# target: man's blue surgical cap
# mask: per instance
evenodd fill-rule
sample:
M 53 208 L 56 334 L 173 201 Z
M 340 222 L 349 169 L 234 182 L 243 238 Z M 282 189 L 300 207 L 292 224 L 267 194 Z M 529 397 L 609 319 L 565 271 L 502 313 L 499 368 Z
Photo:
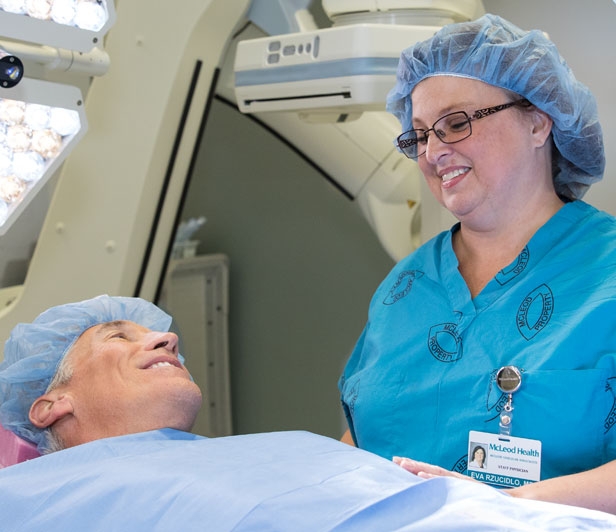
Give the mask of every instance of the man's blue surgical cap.
M 42 313 L 31 323 L 20 323 L 13 329 L 4 349 L 4 360 L 0 366 L 0 424 L 20 437 L 36 444 L 42 452 L 45 442 L 44 431 L 33 426 L 29 419 L 29 410 L 34 401 L 45 393 L 62 360 L 83 332 L 95 325 L 117 320 L 128 320 L 155 331 L 168 331 L 172 321 L 170 316 L 153 304 L 140 298 L 114 297 L 103 295 L 92 299 L 53 307 Z
M 596 102 L 589 89 L 577 80 L 551 41 L 540 31 L 524 31 L 497 16 L 488 14 L 475 21 L 452 24 L 444 27 L 428 40 L 415 44 L 402 52 L 398 67 L 396 84 L 387 97 L 387 110 L 398 118 L 404 131 L 412 129 L 412 105 L 410 96 L 416 84 L 429 77 L 443 75 L 459 76 L 474 79 L 515 92 L 549 115 L 553 121 L 552 133 L 558 153 L 554 154 L 554 180 L 557 193 L 562 197 L 569 200 L 581 198 L 590 185 L 602 178 L 605 165 L 602 131 L 598 119 Z

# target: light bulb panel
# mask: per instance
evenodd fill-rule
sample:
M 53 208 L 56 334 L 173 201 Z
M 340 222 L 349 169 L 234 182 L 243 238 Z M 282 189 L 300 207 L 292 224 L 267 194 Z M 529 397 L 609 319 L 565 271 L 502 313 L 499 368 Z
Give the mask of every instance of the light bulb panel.
M 101 43 L 104 36 L 115 22 L 116 14 L 113 0 L 0 0 L 0 36 L 12 39 L 81 52 L 88 52 Z
M 60 166 L 87 130 L 87 121 L 81 92 L 77 87 L 24 77 L 19 84 L 13 88 L 0 90 L 0 235 L 5 234 L 35 196 Z

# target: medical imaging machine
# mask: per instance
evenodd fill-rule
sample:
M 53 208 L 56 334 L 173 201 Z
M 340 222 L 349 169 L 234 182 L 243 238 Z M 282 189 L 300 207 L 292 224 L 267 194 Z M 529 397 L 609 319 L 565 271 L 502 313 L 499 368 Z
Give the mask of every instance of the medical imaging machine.
M 169 2 L 153 3 L 142 0 L 116 1 L 114 26 L 92 51 L 67 54 L 44 46 L 39 50 L 41 57 L 29 55 L 13 35 L 0 35 L 0 44 L 7 37 L 17 56 L 22 52 L 26 68 L 80 86 L 86 103 L 78 108 L 88 128 L 62 166 L 23 284 L 0 289 L 0 337 L 5 339 L 16 323 L 29 320 L 48 307 L 101 294 L 134 295 L 158 302 L 164 291 L 174 240 L 212 99 L 220 98 L 255 118 L 318 166 L 344 195 L 357 205 L 388 255 L 395 261 L 409 253 L 422 241 L 450 225 L 450 218 L 424 189 L 417 166 L 395 150 L 392 140 L 398 133 L 399 123 L 384 111 L 385 95 L 393 85 L 400 49 L 429 36 L 446 23 L 473 19 L 484 12 L 481 0 L 323 0 L 321 9 L 329 18 L 328 27 L 318 28 L 307 0 L 183 0 L 181 9 Z M 229 423 L 217 433 L 229 433 Z M 21 216 L 29 216 L 34 211 L 25 209 Z
M 253 114 L 316 162 L 359 206 L 389 255 L 397 260 L 413 249 L 426 235 L 441 229 L 440 213 L 428 205 L 429 198 L 422 192 L 417 168 L 397 152 L 392 143 L 399 124 L 383 111 L 386 92 L 392 86 L 399 50 L 416 40 L 425 38 L 446 22 L 470 19 L 482 13 L 481 1 L 403 0 L 323 1 L 323 9 L 333 21 L 332 27 L 318 29 L 307 8 L 308 1 L 185 0 L 181 10 L 169 3 L 152 4 L 141 0 L 117 3 L 117 19 L 104 44 L 112 63 L 107 73 L 94 79 L 87 89 L 85 105 L 89 131 L 64 163 L 24 284 L 0 293 L 0 336 L 5 337 L 16 322 L 30 319 L 48 306 L 101 293 L 132 294 L 155 300 L 166 267 L 183 198 L 195 159 L 195 151 L 212 97 L 217 94 L 236 102 L 242 111 Z

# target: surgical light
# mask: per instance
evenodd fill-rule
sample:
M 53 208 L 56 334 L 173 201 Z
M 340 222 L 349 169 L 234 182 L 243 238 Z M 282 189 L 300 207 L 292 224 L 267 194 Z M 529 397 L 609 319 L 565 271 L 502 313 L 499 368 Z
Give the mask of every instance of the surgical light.
M 100 43 L 103 37 L 115 22 L 115 8 L 112 0 L 0 0 L 0 20 L 1 34 L 8 38 L 81 52 L 87 52 Z
M 75 87 L 53 83 L 48 81 L 25 78 L 17 86 L 0 91 L 0 235 L 4 234 L 18 217 L 35 195 L 59 167 L 68 154 L 85 133 L 87 126 L 81 92 Z

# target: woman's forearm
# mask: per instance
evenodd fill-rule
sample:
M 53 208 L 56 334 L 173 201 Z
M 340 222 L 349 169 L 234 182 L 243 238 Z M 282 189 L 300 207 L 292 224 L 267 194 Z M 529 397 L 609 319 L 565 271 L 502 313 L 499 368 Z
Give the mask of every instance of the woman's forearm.
M 584 472 L 546 480 L 516 488 L 506 491 L 511 495 L 517 497 L 578 506 L 616 514 L 616 460 L 594 469 Z

